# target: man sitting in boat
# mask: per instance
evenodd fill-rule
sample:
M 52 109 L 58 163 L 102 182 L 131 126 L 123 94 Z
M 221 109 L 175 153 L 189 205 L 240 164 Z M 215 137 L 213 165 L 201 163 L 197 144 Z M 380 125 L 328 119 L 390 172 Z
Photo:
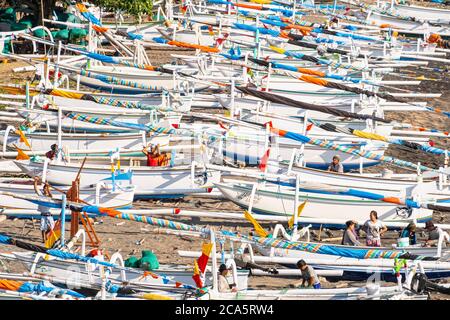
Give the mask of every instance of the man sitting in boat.
M 376 211 L 372 210 L 370 213 L 370 219 L 366 221 L 363 227 L 363 229 L 366 233 L 366 245 L 368 246 L 377 247 L 381 247 L 381 236 L 387 231 L 387 227 L 379 220 L 378 221 L 378 216 Z
M 41 215 L 40 230 L 41 230 L 42 238 L 43 243 L 45 243 L 47 239 L 47 233 L 53 229 L 55 225 L 53 218 L 50 211 L 50 208 L 43 205 L 39 204 L 38 209 Z M 46 182 L 43 187 L 43 193 L 38 188 L 38 184 L 40 181 L 40 177 L 34 177 L 34 190 L 39 196 L 52 197 L 48 183 Z
M 303 260 L 299 260 L 297 263 L 297 267 L 300 269 L 301 273 L 302 280 L 301 287 L 312 287 L 315 289 L 320 289 L 321 285 L 318 277 L 313 267 L 306 264 L 307 263 Z
M 57 144 L 53 144 L 52 146 L 51 144 L 51 150 L 46 153 L 45 155 L 48 159 L 53 160 L 54 160 L 57 154 L 58 147 Z
M 333 156 L 332 161 L 329 167 L 328 166 L 328 171 L 342 173 L 344 172 L 343 167 L 343 166 L 340 162 L 340 158 L 338 155 L 334 155 L 336 156 Z
M 223 293 L 228 292 L 237 292 L 237 288 L 233 285 L 230 285 L 227 280 L 227 275 L 229 271 L 229 270 L 224 263 L 219 266 L 218 285 L 218 291 Z
M 147 157 L 147 166 L 168 166 L 170 162 L 171 156 L 171 154 L 165 153 L 161 153 L 159 148 L 159 144 L 155 146 L 144 147 L 142 151 Z M 150 152 L 149 153 L 148 148 L 150 148 Z
M 440 236 L 440 233 L 443 232 L 441 229 L 434 225 L 435 224 L 431 221 L 427 221 L 425 225 L 425 230 L 427 234 L 428 232 L 428 238 L 426 241 L 424 246 L 429 247 L 438 245 Z M 445 241 L 443 241 L 443 242 L 443 247 L 447 246 Z
M 350 220 L 346 222 L 346 229 L 344 232 L 341 244 L 343 245 L 354 246 L 360 246 L 361 244 L 358 240 L 358 236 L 355 229 L 356 227 L 356 222 L 351 220 Z

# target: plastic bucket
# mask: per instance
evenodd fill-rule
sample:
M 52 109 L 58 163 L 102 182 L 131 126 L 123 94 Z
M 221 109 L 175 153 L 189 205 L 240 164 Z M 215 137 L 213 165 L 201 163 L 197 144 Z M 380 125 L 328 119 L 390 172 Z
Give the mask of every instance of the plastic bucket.
M 397 242 L 399 248 L 400 247 L 404 247 L 409 246 L 409 238 L 407 237 L 403 238 L 399 238 Z

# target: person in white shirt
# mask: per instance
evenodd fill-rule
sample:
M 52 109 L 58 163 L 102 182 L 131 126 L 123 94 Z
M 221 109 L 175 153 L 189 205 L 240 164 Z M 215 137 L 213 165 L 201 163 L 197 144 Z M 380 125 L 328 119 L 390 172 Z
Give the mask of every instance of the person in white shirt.
M 227 275 L 229 271 L 229 270 L 224 263 L 219 266 L 218 285 L 218 291 L 223 293 L 230 292 L 237 292 L 237 288 L 235 286 L 231 287 L 227 280 Z
M 366 233 L 366 244 L 367 246 L 376 247 L 381 247 L 381 236 L 387 231 L 387 227 L 379 220 L 378 219 L 377 212 L 373 210 L 370 213 L 370 219 L 366 221 L 363 227 L 363 229 Z

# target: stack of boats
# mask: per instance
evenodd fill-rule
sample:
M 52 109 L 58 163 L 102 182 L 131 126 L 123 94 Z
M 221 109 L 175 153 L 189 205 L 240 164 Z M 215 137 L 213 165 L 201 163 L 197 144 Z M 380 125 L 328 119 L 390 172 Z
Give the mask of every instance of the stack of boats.
M 435 105 L 442 92 L 424 92 L 421 82 L 438 80 L 419 76 L 427 72 L 446 72 L 450 63 L 450 10 L 379 3 L 372 5 L 346 0 L 325 5 L 307 1 L 269 1 L 185 0 L 182 5 L 156 3 L 158 22 L 141 27 L 102 23 L 101 13 L 80 3 L 71 7 L 83 20 L 90 41 L 85 47 L 54 40 L 48 28 L 55 24 L 73 27 L 70 23 L 49 20 L 42 29 L 50 35 L 44 39 L 29 30 L 1 35 L 1 41 L 17 38 L 31 43 L 49 58 L 34 54 L 1 53 L 7 58 L 26 62 L 26 66 L 13 69 L 17 73 L 34 71 L 36 81 L 19 85 L 2 85 L 0 120 L 4 125 L 0 135 L 1 155 L 0 170 L 10 175 L 0 179 L 0 207 L 4 216 L 39 219 L 39 206 L 48 206 L 58 219 L 65 210 L 79 210 L 95 216 L 133 220 L 167 229 L 168 234 L 208 238 L 210 264 L 202 269 L 202 286 L 192 276 L 192 266 L 164 265 L 151 272 L 125 266 L 118 252 L 107 263 L 102 255 L 86 256 L 84 229 L 66 243 L 63 234 L 58 246 L 51 249 L 20 242 L 0 233 L 0 243 L 19 246 L 27 252 L 0 253 L 0 260 L 20 261 L 30 270 L 25 274 L 1 273 L 0 280 L 21 282 L 28 290 L 0 289 L 0 298 L 65 299 L 422 299 L 428 297 L 416 286 L 421 273 L 434 280 L 450 277 L 450 264 L 445 243 L 449 241 L 448 225 L 439 225 L 440 237 L 436 248 L 419 246 L 370 248 L 310 242 L 310 228 L 342 229 L 348 219 L 363 223 L 372 209 L 390 229 L 401 229 L 413 221 L 420 227 L 438 211 L 446 215 L 450 210 L 448 151 L 433 145 L 432 138 L 448 139 L 448 130 L 425 128 L 389 120 L 385 112 L 421 112 L 425 118 L 435 113 L 448 123 L 450 114 Z M 277 276 L 299 277 L 295 263 L 305 258 L 321 276 L 338 279 L 371 280 L 374 274 L 397 285 L 369 284 L 361 288 L 250 290 L 247 283 L 250 271 L 237 268 L 234 257 L 246 248 L 252 263 L 284 265 Z M 246 235 L 151 217 L 177 213 L 179 218 L 193 216 L 240 221 L 245 219 L 244 210 L 258 221 L 276 222 L 272 235 Z M 181 210 L 177 208 L 133 209 L 133 201 L 189 197 L 218 197 L 242 208 L 242 212 L 214 212 Z M 217 261 L 227 258 L 238 292 L 218 292 Z M 388 155 L 387 148 L 397 148 L 408 154 L 429 154 L 436 158 L 434 167 Z M 149 166 L 142 148 L 159 145 L 159 152 L 171 157 L 166 166 Z M 154 64 L 146 48 L 166 49 L 170 64 Z M 326 171 L 333 157 L 339 156 L 344 173 Z M 230 241 L 232 250 L 218 257 L 216 242 Z M 76 180 L 79 191 L 79 203 L 65 200 Z M 179 251 L 182 257 L 198 258 L 203 252 Z M 43 185 L 51 185 L 52 199 L 41 194 Z M 53 157 L 46 157 L 53 145 L 57 146 Z M 381 165 L 404 170 L 397 174 Z M 191 49 L 189 56 L 174 48 Z M 77 241 L 82 243 L 82 251 L 74 250 Z M 80 290 L 96 293 L 85 297 Z

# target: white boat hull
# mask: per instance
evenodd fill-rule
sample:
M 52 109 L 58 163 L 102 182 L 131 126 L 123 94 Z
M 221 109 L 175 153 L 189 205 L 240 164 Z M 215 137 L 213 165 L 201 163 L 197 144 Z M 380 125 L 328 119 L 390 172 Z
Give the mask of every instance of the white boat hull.
M 213 147 L 219 155 L 226 158 L 252 165 L 257 165 L 266 152 L 268 148 L 263 138 L 257 139 L 246 136 L 241 137 L 229 137 L 225 138 L 222 146 L 217 142 Z M 378 164 L 379 161 L 363 158 L 350 154 L 306 144 L 304 146 L 303 159 L 306 166 L 319 169 L 327 169 L 334 155 L 339 155 L 345 170 L 358 169 L 361 165 L 364 167 Z M 293 141 L 289 139 L 280 138 L 274 143 L 270 144 L 271 150 L 271 158 L 277 158 L 281 161 L 290 162 L 294 149 L 300 150 L 303 145 L 299 142 Z M 371 151 L 377 154 L 383 155 L 386 149 L 386 145 L 381 144 L 371 147 Z M 343 141 L 341 144 L 346 143 L 351 143 Z
M 80 189 L 80 199 L 94 205 L 110 208 L 128 208 L 132 207 L 134 196 L 134 187 L 130 186 L 126 187 L 122 186 L 114 191 L 112 190 L 111 186 L 99 188 L 98 193 L 95 188 L 85 189 Z M 15 198 L 7 195 L 0 194 L 0 208 L 9 209 L 28 209 L 37 210 L 38 205 L 24 199 Z M 36 196 L 33 185 L 29 184 L 9 183 L 3 180 L 0 184 L 0 192 L 9 192 L 23 197 L 32 196 Z M 52 195 L 55 199 L 62 199 L 61 193 L 53 190 Z M 69 188 L 62 188 L 66 191 Z
M 312 219 L 341 219 L 363 221 L 367 218 L 370 211 L 375 210 L 382 221 L 389 222 L 402 222 L 409 221 L 415 218 L 419 221 L 424 221 L 432 218 L 432 210 L 420 209 L 404 210 L 393 204 L 348 196 L 343 196 L 332 194 L 326 194 L 311 192 L 299 192 L 298 204 L 308 201 L 302 212 L 301 217 Z M 262 187 L 256 191 L 252 210 L 257 213 L 290 216 L 295 212 L 295 189 L 272 184 L 266 184 L 266 186 Z M 242 207 L 248 209 L 253 185 L 239 180 L 233 180 L 229 179 L 230 183 L 217 183 L 216 186 L 222 193 L 227 198 Z
M 213 187 L 212 183 L 220 181 L 220 172 L 211 170 L 205 171 L 199 168 L 192 170 L 192 167 L 184 166 L 178 167 L 131 167 L 133 174 L 130 183 L 136 186 L 135 196 L 146 195 L 167 197 L 180 196 L 191 193 L 207 192 L 207 188 Z M 70 186 L 77 175 L 81 164 L 49 164 L 47 168 L 46 179 L 49 183 L 60 185 Z M 80 187 L 87 187 L 97 183 L 103 180 L 111 178 L 111 171 L 110 166 L 102 165 L 85 165 L 80 176 Z M 31 162 L 27 161 L 23 162 L 16 161 L 15 163 L 25 172 L 32 176 L 42 176 L 44 163 Z M 131 168 L 122 169 L 123 172 Z

